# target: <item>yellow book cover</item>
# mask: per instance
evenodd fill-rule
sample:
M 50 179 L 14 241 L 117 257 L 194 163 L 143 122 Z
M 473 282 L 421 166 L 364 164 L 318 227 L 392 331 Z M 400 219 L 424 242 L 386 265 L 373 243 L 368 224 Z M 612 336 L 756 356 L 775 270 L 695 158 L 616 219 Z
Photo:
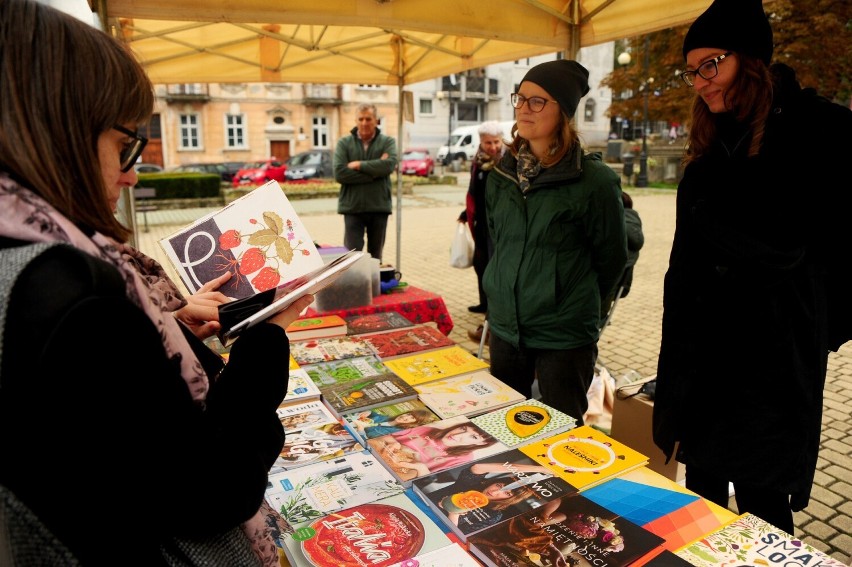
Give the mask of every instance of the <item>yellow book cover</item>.
M 518 448 L 526 454 L 581 491 L 635 468 L 647 464 L 649 458 L 590 426 L 584 425 Z
M 386 361 L 385 365 L 393 372 L 413 386 L 470 372 L 489 368 L 489 364 L 458 345 L 402 357 Z

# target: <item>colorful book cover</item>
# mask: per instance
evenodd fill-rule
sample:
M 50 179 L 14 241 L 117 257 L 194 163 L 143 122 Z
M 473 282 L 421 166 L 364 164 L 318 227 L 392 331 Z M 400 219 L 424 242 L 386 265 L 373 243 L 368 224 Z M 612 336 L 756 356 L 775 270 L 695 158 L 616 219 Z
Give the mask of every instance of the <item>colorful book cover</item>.
M 281 405 L 297 403 L 319 399 L 320 395 L 320 390 L 305 370 L 297 366 L 296 368 L 290 368 L 289 373 L 287 393 Z
M 300 341 L 315 338 L 322 338 L 336 336 L 343 336 L 347 334 L 347 328 L 345 320 L 341 317 L 337 315 L 321 315 L 323 316 L 310 317 L 297 319 L 286 328 L 286 332 L 290 341 Z
M 632 469 L 647 464 L 648 457 L 619 442 L 591 426 L 584 425 L 580 427 L 521 446 L 521 450 L 540 463 L 550 468 L 554 473 L 582 491 L 613 477 Z
M 455 345 L 454 341 L 432 326 L 428 325 L 417 325 L 409 328 L 387 331 L 364 336 L 363 338 L 374 350 L 377 356 L 384 360 L 411 354 Z
M 583 492 L 586 497 L 629 520 L 666 539 L 665 549 L 674 551 L 705 534 L 715 530 L 736 518 L 736 514 L 701 497 L 677 483 L 645 466 L 621 474 Z
M 341 416 L 350 426 L 351 430 L 364 442 L 368 439 L 431 423 L 441 419 L 417 398 L 406 401 L 383 404 L 372 409 L 345 413 Z
M 370 503 L 355 505 L 321 517 L 293 530 L 292 534 L 282 534 L 284 549 L 288 560 L 293 567 L 361 567 L 367 565 L 375 567 L 388 567 L 396 565 L 415 565 L 412 560 L 419 555 L 444 548 L 454 542 L 404 493 Z
M 477 459 L 505 451 L 507 447 L 472 423 L 466 416 L 457 416 L 367 440 L 367 445 L 404 486 L 409 487 L 413 479 L 421 477 L 462 465 Z
M 289 524 L 295 528 L 328 514 L 348 507 L 372 502 L 401 493 L 405 490 L 369 451 L 363 450 L 337 458 L 270 475 L 265 497 L 267 501 Z
M 385 365 L 392 371 L 407 381 L 411 385 L 416 386 L 432 381 L 488 368 L 489 364 L 458 345 L 406 356 L 385 361 Z
M 396 311 L 378 312 L 377 313 L 345 317 L 348 335 L 357 335 L 380 332 L 395 329 L 399 329 L 416 325 Z
M 330 409 L 340 418 L 343 413 L 360 410 L 366 410 L 395 401 L 403 401 L 417 399 L 417 393 L 415 389 L 393 373 L 389 372 L 381 375 L 366 377 L 362 379 L 322 388 L 323 399 Z
M 284 427 L 285 432 L 300 430 L 309 427 L 314 427 L 331 423 L 338 423 L 338 419 L 321 400 L 317 400 L 310 401 L 292 404 L 283 404 L 275 411 Z
M 572 429 L 576 426 L 576 419 L 536 399 L 527 399 L 506 407 L 495 409 L 483 414 L 470 418 L 473 422 L 508 446 L 513 447 L 557 434 Z
M 159 242 L 169 260 L 190 293 L 195 293 L 207 282 L 220 276 L 225 272 L 231 272 L 232 276 L 220 290 L 229 297 L 244 298 L 297 278 L 323 266 L 323 261 L 314 245 L 313 240 L 277 181 L 270 181 L 218 210 L 205 216 Z
M 549 501 L 577 492 L 577 489 L 517 449 L 513 449 L 440 472 L 416 479 L 412 482 L 412 488 L 462 541 L 466 541 L 469 536 L 527 511 L 539 508 Z
M 287 432 L 285 443 L 270 472 L 272 474 L 293 469 L 318 462 L 338 458 L 347 454 L 360 451 L 364 448 L 346 427 L 338 422 L 312 426 Z
M 303 341 L 295 341 L 290 343 L 290 353 L 300 366 L 355 357 L 368 356 L 374 355 L 372 349 L 361 338 L 350 336 L 343 336 L 314 339 Z
M 584 497 L 582 493 L 577 492 L 548 502 L 542 506 L 519 515 L 470 536 L 468 542 L 470 552 L 490 567 L 540 567 L 544 565 L 569 565 L 575 567 L 624 567 L 659 553 L 664 539 Z
M 430 552 L 419 554 L 413 559 L 413 561 L 403 565 L 406 567 L 481 567 L 481 564 L 475 559 L 457 542 L 454 542 L 449 545 Z
M 421 401 L 443 419 L 459 415 L 474 416 L 525 400 L 524 396 L 486 371 L 478 371 L 461 375 L 425 383 L 415 387 Z
M 714 567 L 746 565 L 797 567 L 819 566 L 824 567 L 846 567 L 845 563 L 832 557 L 797 538 L 753 515 L 747 513 L 739 516 L 724 526 L 703 536 L 674 553 L 697 567 Z
M 391 372 L 376 355 L 370 353 L 369 355 L 304 365 L 303 368 L 321 392 L 325 388 L 363 379 L 368 377 L 386 374 Z

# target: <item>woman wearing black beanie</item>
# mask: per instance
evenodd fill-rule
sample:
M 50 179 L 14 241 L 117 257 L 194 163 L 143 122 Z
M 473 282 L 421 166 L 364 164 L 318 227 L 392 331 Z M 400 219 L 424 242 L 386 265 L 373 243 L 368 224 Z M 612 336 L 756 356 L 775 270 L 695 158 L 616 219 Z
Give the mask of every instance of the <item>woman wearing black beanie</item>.
M 829 350 L 836 350 L 852 336 L 852 304 L 848 290 L 847 223 L 852 197 L 843 165 L 852 153 L 849 134 L 852 129 L 852 111 L 800 87 L 792 69 L 784 65 L 769 66 L 773 50 L 771 27 L 760 0 L 716 0 L 690 27 L 682 47 L 686 66 L 680 77 L 695 91 L 683 177 L 677 191 L 677 222 L 664 289 L 664 309 L 653 424 L 655 442 L 666 455 L 686 464 L 686 487 L 723 506 L 728 505 L 729 483 L 733 483 L 739 513 L 750 512 L 793 535 L 793 513 L 808 505 L 819 450 L 823 394 Z

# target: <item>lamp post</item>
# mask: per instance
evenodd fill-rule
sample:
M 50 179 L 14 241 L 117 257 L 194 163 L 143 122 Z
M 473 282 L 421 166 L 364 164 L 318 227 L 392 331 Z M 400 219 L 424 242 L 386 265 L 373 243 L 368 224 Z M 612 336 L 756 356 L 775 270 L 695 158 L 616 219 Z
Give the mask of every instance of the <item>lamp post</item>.
M 643 104 L 642 148 L 640 153 L 639 172 L 636 182 L 636 187 L 648 187 L 648 179 L 647 164 L 648 160 L 647 141 L 648 117 L 648 106 L 649 88 L 650 84 L 654 80 L 647 78 L 649 67 L 649 35 L 646 35 L 644 42 L 644 57 L 643 74 L 645 78 L 642 85 L 644 99 Z
M 455 87 L 457 83 L 455 73 L 448 76 L 450 84 L 447 89 L 448 105 L 448 132 L 447 153 L 445 156 L 443 165 L 446 167 L 453 161 L 453 156 L 451 156 L 452 126 L 452 117 L 453 113 L 452 100 L 453 87 Z

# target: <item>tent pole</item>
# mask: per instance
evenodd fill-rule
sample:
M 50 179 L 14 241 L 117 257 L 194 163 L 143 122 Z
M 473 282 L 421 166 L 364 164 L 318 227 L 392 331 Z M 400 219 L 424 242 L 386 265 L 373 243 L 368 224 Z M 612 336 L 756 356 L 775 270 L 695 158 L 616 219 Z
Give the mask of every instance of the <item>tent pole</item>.
M 396 225 L 396 261 L 395 268 L 401 271 L 401 240 L 403 183 L 401 171 L 398 165 L 397 169 L 397 190 Z M 404 101 L 404 82 L 399 85 L 398 106 L 398 141 L 397 146 L 398 164 L 401 160 L 403 151 Z

